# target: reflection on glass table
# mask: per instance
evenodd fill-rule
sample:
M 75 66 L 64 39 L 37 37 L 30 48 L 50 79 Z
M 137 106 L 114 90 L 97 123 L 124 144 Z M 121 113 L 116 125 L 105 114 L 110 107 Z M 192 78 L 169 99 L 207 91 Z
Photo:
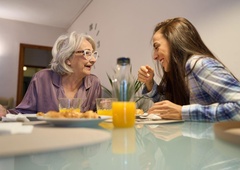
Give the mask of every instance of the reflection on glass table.
M 110 123 L 102 124 L 100 125 L 113 134 L 112 135 L 111 139 L 102 143 L 92 145 L 84 147 L 39 154 L 34 154 L 0 159 L 0 168 L 8 166 L 8 170 L 24 170 L 28 169 L 41 170 L 73 170 L 77 169 L 92 170 L 131 170 L 135 169 L 142 170 L 153 170 L 164 169 L 173 170 L 204 169 L 208 170 L 217 169 L 240 169 L 240 146 L 233 145 L 217 139 L 212 132 L 213 124 L 211 123 L 183 122 L 185 123 L 176 123 L 160 125 L 137 125 L 133 128 L 119 129 L 115 129 Z

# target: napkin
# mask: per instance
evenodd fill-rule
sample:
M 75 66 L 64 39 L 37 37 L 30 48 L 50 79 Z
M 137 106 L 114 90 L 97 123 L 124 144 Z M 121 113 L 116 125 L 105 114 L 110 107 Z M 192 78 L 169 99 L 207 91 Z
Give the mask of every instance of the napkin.
M 9 113 L 4 117 L 2 117 L 2 121 L 5 122 L 29 122 L 29 119 L 27 117 L 20 113 L 16 115 L 14 114 Z
M 33 129 L 33 126 L 31 125 L 24 125 L 20 122 L 9 122 L 7 123 L 0 123 L 0 135 L 5 134 L 17 134 L 22 133 L 24 134 L 31 133 Z
M 150 115 L 146 116 L 146 118 L 151 119 L 161 119 L 161 117 L 155 114 L 148 114 Z

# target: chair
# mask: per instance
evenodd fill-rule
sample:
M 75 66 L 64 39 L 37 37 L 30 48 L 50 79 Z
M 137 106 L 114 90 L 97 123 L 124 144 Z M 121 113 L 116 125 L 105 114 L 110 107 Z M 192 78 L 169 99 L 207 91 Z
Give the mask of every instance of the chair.
M 9 109 L 13 108 L 13 104 L 14 98 L 12 97 L 8 98 L 2 97 L 0 97 L 0 104 L 7 109 Z

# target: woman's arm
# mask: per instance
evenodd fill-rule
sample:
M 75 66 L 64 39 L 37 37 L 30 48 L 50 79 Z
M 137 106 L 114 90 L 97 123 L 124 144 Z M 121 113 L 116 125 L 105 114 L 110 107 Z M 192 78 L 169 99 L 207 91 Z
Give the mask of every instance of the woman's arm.
M 187 105 L 182 107 L 182 115 L 183 119 L 187 120 L 202 121 L 212 121 L 235 120 L 240 120 L 240 84 L 226 68 L 216 60 L 209 58 L 201 58 L 196 64 L 193 70 L 189 76 L 188 75 L 189 87 L 191 94 L 190 101 L 191 105 Z M 186 68 L 189 70 L 192 68 L 196 60 L 193 60 L 187 64 Z
M 6 115 L 7 114 L 7 110 L 1 105 L 0 106 L 0 117 L 2 117 Z

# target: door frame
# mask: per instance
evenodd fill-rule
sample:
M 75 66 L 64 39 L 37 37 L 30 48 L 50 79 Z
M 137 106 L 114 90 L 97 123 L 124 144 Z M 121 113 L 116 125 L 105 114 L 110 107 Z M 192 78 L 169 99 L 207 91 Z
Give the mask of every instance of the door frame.
M 18 79 L 17 92 L 17 96 L 16 105 L 17 105 L 22 101 L 23 95 L 23 76 L 24 78 L 23 73 L 24 59 L 25 49 L 28 48 L 44 50 L 48 50 L 51 51 L 52 49 L 52 47 L 46 46 L 37 45 L 29 44 L 20 43 L 19 59 L 18 72 Z M 40 65 L 39 67 L 41 67 Z

